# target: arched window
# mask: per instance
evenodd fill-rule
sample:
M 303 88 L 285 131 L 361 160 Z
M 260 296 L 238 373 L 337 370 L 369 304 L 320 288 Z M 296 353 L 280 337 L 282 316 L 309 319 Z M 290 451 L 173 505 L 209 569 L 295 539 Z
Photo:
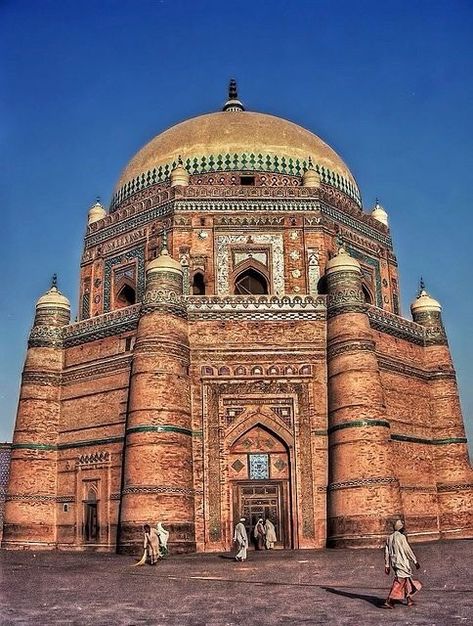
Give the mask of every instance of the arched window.
M 320 279 L 317 284 L 317 293 L 323 295 L 328 293 L 327 282 L 326 276 L 325 275 L 320 278 Z
M 99 536 L 98 515 L 98 506 L 97 495 L 94 489 L 89 489 L 87 493 L 87 500 L 84 501 L 83 537 L 85 542 L 93 542 L 98 541 Z
M 117 294 L 116 299 L 116 303 L 118 307 L 126 307 L 132 305 L 136 303 L 136 294 L 134 289 L 130 285 L 126 283 L 121 288 Z
M 365 301 L 368 304 L 372 304 L 373 302 L 373 298 L 370 292 L 367 287 L 363 284 L 362 287 L 362 289 Z
M 250 267 L 240 274 L 237 277 L 235 281 L 235 294 L 242 294 L 240 295 L 251 294 L 260 295 L 269 293 L 267 280 L 262 274 L 253 268 Z
M 200 272 L 196 272 L 193 277 L 192 287 L 192 291 L 193 295 L 205 295 L 205 288 L 204 275 Z

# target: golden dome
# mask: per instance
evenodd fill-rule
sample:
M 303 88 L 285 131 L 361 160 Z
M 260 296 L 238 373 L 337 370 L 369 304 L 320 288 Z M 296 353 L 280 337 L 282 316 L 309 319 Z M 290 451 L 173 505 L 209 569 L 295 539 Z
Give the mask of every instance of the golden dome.
M 361 204 L 359 191 L 355 180 L 347 166 L 334 150 L 315 134 L 290 121 L 267 114 L 244 111 L 225 111 L 198 116 L 182 122 L 159 134 L 141 149 L 131 160 L 122 173 L 115 189 L 113 204 L 154 183 L 167 178 L 181 155 L 190 174 L 207 171 L 242 170 L 276 171 L 302 175 L 307 168 L 308 158 L 312 160 L 314 168 L 321 174 L 322 181 L 341 189 Z
M 36 309 L 48 309 L 53 308 L 64 309 L 70 312 L 70 303 L 68 299 L 59 291 L 56 285 L 56 280 L 53 276 L 53 282 L 51 288 L 43 295 L 39 298 L 36 304 Z

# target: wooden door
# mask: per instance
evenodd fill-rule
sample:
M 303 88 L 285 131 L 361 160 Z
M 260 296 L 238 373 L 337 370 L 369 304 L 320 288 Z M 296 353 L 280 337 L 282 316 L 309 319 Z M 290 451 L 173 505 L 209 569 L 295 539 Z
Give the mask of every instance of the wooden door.
M 238 483 L 234 485 L 233 510 L 234 524 L 242 517 L 247 518 L 245 523 L 250 542 L 252 546 L 253 530 L 259 518 L 270 519 L 275 526 L 278 546 L 286 548 L 290 548 L 290 533 L 288 528 L 287 511 L 285 500 L 287 490 L 285 483 L 276 481 L 260 482 L 253 481 L 246 483 Z

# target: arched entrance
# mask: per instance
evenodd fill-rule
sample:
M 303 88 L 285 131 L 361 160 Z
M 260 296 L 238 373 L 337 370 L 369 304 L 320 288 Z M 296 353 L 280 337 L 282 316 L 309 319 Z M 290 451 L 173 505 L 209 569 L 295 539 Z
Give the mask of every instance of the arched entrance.
M 83 501 L 84 506 L 83 529 L 83 539 L 85 543 L 93 543 L 98 541 L 99 536 L 98 513 L 98 507 L 97 494 L 94 488 L 89 488 L 87 492 L 87 499 Z
M 292 548 L 292 536 L 290 508 L 290 469 L 289 454 L 286 444 L 276 435 L 258 423 L 240 436 L 231 446 L 229 452 L 229 477 L 231 482 L 233 517 L 234 525 L 240 517 L 246 517 L 246 528 L 252 545 L 253 530 L 259 518 L 270 519 L 276 528 L 277 542 L 275 547 Z

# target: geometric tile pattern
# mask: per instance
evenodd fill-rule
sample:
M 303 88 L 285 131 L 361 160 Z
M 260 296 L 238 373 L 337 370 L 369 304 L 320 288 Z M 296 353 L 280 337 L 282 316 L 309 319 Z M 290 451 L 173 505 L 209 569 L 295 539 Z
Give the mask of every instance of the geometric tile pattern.
M 258 480 L 269 479 L 269 454 L 249 454 L 249 474 L 250 480 Z
M 246 154 L 229 153 L 214 155 L 204 155 L 185 159 L 184 166 L 190 175 L 209 172 L 234 171 L 261 171 L 300 176 L 307 170 L 308 164 L 307 160 L 302 160 L 288 156 L 284 156 L 264 154 Z M 163 182 L 168 179 L 172 171 L 177 165 L 177 160 L 142 173 L 128 182 L 117 191 L 112 198 L 111 209 L 130 196 L 155 184 Z M 361 206 L 361 198 L 358 190 L 352 182 L 323 166 L 315 163 L 314 168 L 320 176 L 322 182 L 338 189 L 353 199 Z

